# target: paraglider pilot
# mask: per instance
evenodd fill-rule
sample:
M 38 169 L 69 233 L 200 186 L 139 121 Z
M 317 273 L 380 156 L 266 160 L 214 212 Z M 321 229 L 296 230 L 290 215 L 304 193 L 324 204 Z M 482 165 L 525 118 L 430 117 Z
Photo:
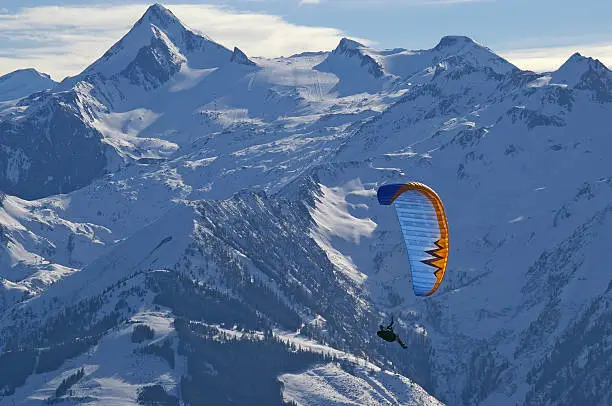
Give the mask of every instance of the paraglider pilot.
M 379 337 L 388 342 L 392 342 L 396 341 L 406 350 L 407 346 L 399 337 L 393 330 L 392 325 L 394 324 L 393 315 L 391 318 L 391 323 L 387 326 L 380 325 L 380 330 L 376 333 Z

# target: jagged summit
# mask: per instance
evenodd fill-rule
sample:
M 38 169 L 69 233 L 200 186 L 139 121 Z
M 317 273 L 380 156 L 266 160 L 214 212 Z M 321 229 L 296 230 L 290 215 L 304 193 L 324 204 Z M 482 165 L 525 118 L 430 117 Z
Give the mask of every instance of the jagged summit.
M 555 83 L 565 84 L 571 87 L 580 86 L 580 85 L 589 87 L 598 86 L 605 86 L 605 83 L 610 82 L 612 78 L 612 72 L 601 62 L 597 59 L 586 57 L 577 52 L 568 58 L 568 60 L 556 71 L 552 73 L 552 81 Z M 602 82 L 598 84 L 594 82 Z
M 155 3 L 149 7 L 145 13 L 140 19 L 144 19 L 151 18 L 158 19 L 158 21 L 167 20 L 172 20 L 179 21 L 177 17 L 168 9 L 159 3 Z
M 249 59 L 247 55 L 241 50 L 237 47 L 234 47 L 234 50 L 231 58 L 231 62 L 249 66 L 257 66 L 257 64 Z
M 364 45 L 354 40 L 344 37 L 344 39 L 343 37 L 334 51 L 335 52 L 342 52 L 346 50 L 353 49 L 361 48 L 365 47 Z
M 149 7 L 142 17 L 138 20 L 126 35 L 125 35 L 116 43 L 99 59 L 92 64 L 84 71 L 82 75 L 98 74 L 106 78 L 108 78 L 119 73 L 132 63 L 143 48 L 151 46 L 159 41 L 162 31 L 168 42 L 173 43 L 173 47 L 179 48 L 188 29 L 168 10 L 158 4 Z
M 158 3 L 149 7 L 140 19 L 134 24 L 134 28 L 144 25 L 146 27 L 151 26 L 155 26 L 166 33 L 174 41 L 182 40 L 186 33 L 191 31 L 185 24 L 168 9 Z M 207 39 L 209 39 L 207 36 L 199 34 Z
M 591 57 L 586 57 L 582 55 L 578 52 L 576 52 L 568 58 L 568 59 L 556 72 L 561 72 L 573 70 L 593 70 L 599 72 L 610 72 L 610 70 L 600 61 Z
M 159 4 L 154 4 L 148 8 L 141 18 L 136 22 L 132 28 L 99 59 L 93 63 L 79 75 L 74 78 L 70 78 L 65 84 L 70 86 L 83 77 L 94 75 L 107 79 L 119 74 L 124 75 L 126 69 L 135 62 L 136 58 L 145 54 L 151 55 L 148 59 L 156 66 L 176 66 L 186 62 L 190 67 L 198 69 L 218 67 L 230 62 L 232 51 L 214 42 L 207 36 L 201 33 L 193 31 L 184 25 L 170 10 Z M 160 44 L 165 51 L 160 53 L 154 49 L 160 49 Z M 174 68 L 169 73 L 173 73 L 178 70 Z
M 574 52 L 576 53 L 572 54 L 564 64 L 572 63 L 576 63 L 582 61 L 586 59 L 593 59 L 589 57 L 585 57 L 579 52 Z
M 158 3 L 150 6 L 136 24 L 147 23 L 152 23 L 160 26 L 174 24 L 182 24 L 178 18 L 168 9 Z
M 381 85 L 378 79 L 382 78 L 385 73 L 382 66 L 375 57 L 377 52 L 368 48 L 359 42 L 346 38 L 342 38 L 337 47 L 321 63 L 314 67 L 314 69 L 324 72 L 332 73 L 338 76 L 342 82 L 337 89 L 342 94 L 347 94 L 354 93 L 359 84 L 364 85 L 363 89 L 368 92 L 375 92 L 379 90 Z

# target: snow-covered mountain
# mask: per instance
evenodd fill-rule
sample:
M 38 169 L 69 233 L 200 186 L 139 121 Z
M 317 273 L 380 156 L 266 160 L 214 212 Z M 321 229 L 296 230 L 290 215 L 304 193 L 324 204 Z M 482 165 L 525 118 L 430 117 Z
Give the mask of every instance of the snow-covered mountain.
M 27 69 L 22 69 L 0 76 L 0 103 L 22 98 L 31 94 L 37 92 L 54 88 L 58 84 L 47 74 L 38 72 L 34 69 L 31 68 Z
M 173 75 L 188 58 L 192 67 L 200 69 L 215 68 L 229 62 L 232 54 L 230 50 L 212 41 L 203 34 L 198 34 L 187 28 L 167 9 L 160 5 L 153 5 L 136 23 L 128 33 L 115 44 L 99 59 L 92 64 L 75 78 L 69 78 L 64 81 L 71 83 L 92 76 L 99 76 L 105 79 L 121 76 L 128 79 L 130 83 L 137 84 L 147 80 L 157 85 L 166 81 Z
M 0 404 L 72 401 L 90 403 L 246 404 L 485 405 L 609 405 L 612 325 L 610 264 L 612 175 L 608 157 L 612 142 L 607 123 L 612 107 L 611 72 L 599 61 L 576 54 L 555 72 L 539 74 L 520 70 L 470 38 L 449 35 L 430 50 L 377 50 L 344 38 L 332 52 L 306 53 L 278 59 L 250 58 L 239 49 L 230 50 L 186 27 L 165 7 L 154 4 L 119 42 L 81 73 L 54 88 L 1 104 L 0 126 L 0 274 L 2 278 L 0 334 Z M 382 183 L 412 181 L 430 184 L 445 201 L 451 233 L 450 263 L 441 289 L 431 298 L 414 298 L 403 244 L 393 210 L 377 204 L 376 190 Z M 392 313 L 408 351 L 377 339 L 376 327 Z

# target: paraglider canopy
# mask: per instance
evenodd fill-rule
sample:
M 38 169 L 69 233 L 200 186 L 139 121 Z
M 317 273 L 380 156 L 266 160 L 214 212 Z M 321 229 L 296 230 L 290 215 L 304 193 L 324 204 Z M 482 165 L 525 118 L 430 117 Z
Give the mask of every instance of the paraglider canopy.
M 393 205 L 395 209 L 407 251 L 415 296 L 428 296 L 433 294 L 438 288 L 443 279 L 446 269 L 449 251 L 449 239 L 448 224 L 442 201 L 433 189 L 421 183 L 414 182 L 403 184 L 382 185 L 377 191 L 378 200 L 381 205 Z

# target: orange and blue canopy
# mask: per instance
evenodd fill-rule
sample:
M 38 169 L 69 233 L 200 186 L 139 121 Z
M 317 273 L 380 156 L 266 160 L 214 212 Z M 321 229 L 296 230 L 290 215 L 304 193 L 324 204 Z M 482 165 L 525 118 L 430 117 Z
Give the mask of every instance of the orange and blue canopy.
M 418 181 L 404 184 L 392 184 L 380 186 L 377 193 L 378 200 L 381 205 L 393 205 L 395 209 L 407 251 L 414 292 L 416 296 L 429 296 L 437 290 L 444 277 L 448 260 L 449 248 L 449 239 L 448 224 L 443 205 L 441 200 L 434 190 Z

